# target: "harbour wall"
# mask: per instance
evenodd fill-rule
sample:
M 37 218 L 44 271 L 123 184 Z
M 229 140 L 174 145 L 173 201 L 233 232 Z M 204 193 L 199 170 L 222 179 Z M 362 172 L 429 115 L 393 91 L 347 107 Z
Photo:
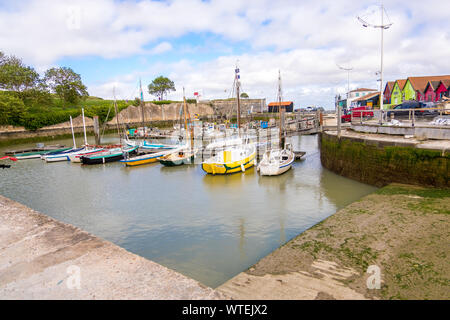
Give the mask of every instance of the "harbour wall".
M 381 187 L 393 182 L 400 183 L 449 188 L 450 178 L 450 155 L 449 150 L 422 148 L 413 143 L 384 140 L 369 139 L 365 137 L 345 136 L 338 137 L 335 133 L 322 132 L 319 139 L 320 143 L 321 162 L 324 167 L 340 175 L 365 183 Z
M 126 299 L 226 299 L 224 295 L 194 280 L 154 262 L 146 259 L 71 225 L 56 220 L 0 195 L 0 299 Z

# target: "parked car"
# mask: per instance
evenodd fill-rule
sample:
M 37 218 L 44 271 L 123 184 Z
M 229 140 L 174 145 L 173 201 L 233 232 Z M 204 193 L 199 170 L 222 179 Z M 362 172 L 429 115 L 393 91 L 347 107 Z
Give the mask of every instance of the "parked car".
M 419 109 L 425 108 L 427 107 L 425 103 L 424 102 L 414 101 L 406 101 L 399 105 L 398 105 L 391 110 L 393 111 L 388 111 L 387 116 L 390 117 L 393 113 L 394 117 L 401 116 L 409 116 L 410 112 L 410 109 Z M 414 114 L 419 116 L 422 115 L 426 115 L 426 114 L 425 110 L 414 110 Z
M 370 118 L 374 116 L 373 110 L 369 107 L 365 106 L 361 107 L 356 107 L 352 109 L 345 114 L 341 116 L 341 122 L 351 122 L 352 115 L 353 113 L 353 118 L 360 118 L 361 116 L 361 112 L 363 118 Z

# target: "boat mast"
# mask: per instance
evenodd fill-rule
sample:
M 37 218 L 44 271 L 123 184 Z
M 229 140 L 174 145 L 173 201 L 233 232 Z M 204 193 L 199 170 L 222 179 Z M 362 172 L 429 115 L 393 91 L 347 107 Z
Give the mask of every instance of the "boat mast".
M 145 119 L 144 106 L 144 102 L 142 86 L 141 79 L 140 80 L 140 94 L 141 98 L 140 101 L 141 111 L 141 115 L 142 127 L 145 128 Z
M 240 138 L 240 99 L 239 95 L 240 87 L 239 78 L 240 80 L 239 69 L 237 65 L 236 64 L 235 75 L 235 81 L 237 97 L 237 118 L 238 134 Z
M 183 104 L 183 108 L 184 118 L 185 128 L 186 142 L 188 139 L 188 134 L 187 111 L 186 101 L 185 94 L 185 90 L 183 86 L 183 99 L 184 99 Z
M 70 122 L 71 128 L 73 139 L 73 144 L 75 150 L 76 147 L 76 143 L 75 139 L 73 125 L 72 118 L 70 115 Z
M 282 98 L 281 79 L 281 73 L 279 69 L 278 86 L 278 94 L 279 110 L 280 126 L 279 130 L 279 134 L 280 148 L 283 149 L 285 144 L 284 137 L 284 108 L 282 105 Z
M 84 112 L 84 108 L 82 108 L 82 115 L 83 121 L 84 137 L 84 145 L 87 146 L 88 144 L 87 139 L 86 128 L 85 121 Z
M 114 105 L 116 116 L 116 120 L 118 135 L 120 140 L 120 144 L 122 144 L 122 138 L 120 134 L 119 121 L 118 109 L 116 101 L 115 90 L 115 86 L 113 89 L 114 101 Z

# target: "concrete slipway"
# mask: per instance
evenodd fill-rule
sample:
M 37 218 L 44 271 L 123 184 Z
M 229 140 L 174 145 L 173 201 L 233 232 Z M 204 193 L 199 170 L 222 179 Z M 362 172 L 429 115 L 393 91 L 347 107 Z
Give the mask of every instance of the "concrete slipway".
M 129 252 L 109 242 L 94 236 L 71 225 L 60 222 L 0 195 L 0 299 L 225 299 L 224 295 L 189 278 L 165 267 Z

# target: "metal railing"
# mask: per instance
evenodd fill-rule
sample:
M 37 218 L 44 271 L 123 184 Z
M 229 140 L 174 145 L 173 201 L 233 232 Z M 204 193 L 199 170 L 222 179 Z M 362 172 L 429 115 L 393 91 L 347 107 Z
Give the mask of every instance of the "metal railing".
M 409 125 L 413 127 L 418 123 L 423 123 L 430 122 L 430 118 L 438 117 L 442 117 L 450 114 L 450 109 L 444 105 L 428 108 L 393 109 L 381 110 L 374 109 L 360 110 L 350 110 L 350 122 L 353 124 L 386 124 L 396 122 L 392 120 L 400 121 L 402 125 Z

